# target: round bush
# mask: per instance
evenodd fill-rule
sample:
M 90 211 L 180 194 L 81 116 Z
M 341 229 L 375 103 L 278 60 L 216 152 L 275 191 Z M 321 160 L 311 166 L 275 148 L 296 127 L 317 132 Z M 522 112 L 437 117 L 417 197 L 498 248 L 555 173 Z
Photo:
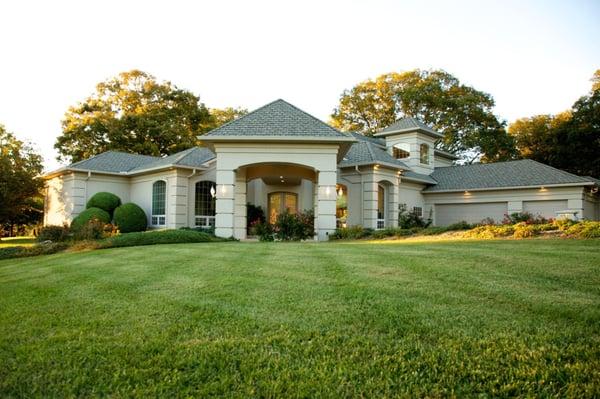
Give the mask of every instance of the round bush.
M 71 230 L 78 230 L 85 226 L 89 221 L 93 219 L 97 219 L 104 223 L 110 223 L 111 219 L 109 213 L 102 209 L 94 207 L 91 207 L 82 212 L 76 217 L 75 217 L 71 223 Z
M 112 215 L 114 210 L 121 204 L 121 199 L 114 194 L 107 192 L 98 192 L 89 199 L 87 203 L 86 208 L 99 208 L 109 213 L 109 215 Z
M 147 230 L 147 216 L 141 207 L 133 203 L 126 203 L 116 208 L 114 212 L 114 223 L 119 229 L 121 233 L 138 232 Z

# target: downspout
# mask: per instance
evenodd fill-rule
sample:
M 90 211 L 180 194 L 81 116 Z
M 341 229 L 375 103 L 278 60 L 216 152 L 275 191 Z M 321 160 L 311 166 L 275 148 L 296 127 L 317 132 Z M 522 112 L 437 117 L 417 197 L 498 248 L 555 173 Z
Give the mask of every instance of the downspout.
M 91 175 L 91 170 L 88 170 L 88 174 L 84 181 L 85 181 L 85 201 L 87 205 L 88 197 L 88 180 L 90 179 Z
M 358 165 L 355 165 L 355 171 L 360 175 L 361 179 L 361 191 L 360 189 L 361 195 L 361 223 L 364 228 L 364 176 L 362 172 L 360 172 L 359 167 Z

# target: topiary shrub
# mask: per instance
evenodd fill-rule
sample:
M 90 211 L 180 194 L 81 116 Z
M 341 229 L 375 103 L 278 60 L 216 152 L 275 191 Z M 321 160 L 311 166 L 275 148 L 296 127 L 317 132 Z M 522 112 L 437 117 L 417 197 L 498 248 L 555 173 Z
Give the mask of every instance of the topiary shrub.
M 139 232 L 147 230 L 147 217 L 143 209 L 134 203 L 127 203 L 122 205 L 121 205 L 114 210 L 114 223 L 122 233 Z
M 89 199 L 87 203 L 86 208 L 98 208 L 104 210 L 112 216 L 114 211 L 121 203 L 121 199 L 114 194 L 107 192 L 98 192 Z
M 96 219 L 104 223 L 110 223 L 111 218 L 108 212 L 99 208 L 92 207 L 87 209 L 79 214 L 77 217 L 75 217 L 71 223 L 71 229 L 75 232 L 79 230 L 85 226 L 90 220 Z

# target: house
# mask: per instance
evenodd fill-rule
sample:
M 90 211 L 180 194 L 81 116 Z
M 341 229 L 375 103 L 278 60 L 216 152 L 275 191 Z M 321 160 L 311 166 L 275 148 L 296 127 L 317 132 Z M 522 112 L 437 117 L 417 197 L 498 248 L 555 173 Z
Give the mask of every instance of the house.
M 463 220 L 472 223 L 487 218 L 500 222 L 507 213 L 527 211 L 551 219 L 561 213 L 597 221 L 600 217 L 598 187 L 600 182 L 594 178 L 577 176 L 531 160 L 522 160 L 490 164 L 454 165 L 455 155 L 435 149 L 435 144 L 443 135 L 413 118 L 404 118 L 371 137 L 340 132 L 283 100 L 277 100 L 200 137 L 201 145 L 164 158 L 109 151 L 46 174 L 45 225 L 58 225 L 69 222 L 84 209 L 87 201 L 95 192 L 106 191 L 115 193 L 125 202 L 135 202 L 146 211 L 149 225 L 155 228 L 205 227 L 214 226 L 219 236 L 245 239 L 247 203 L 261 206 L 270 221 L 286 209 L 291 212 L 314 209 L 317 238 L 324 241 L 339 225 L 357 225 L 377 229 L 397 225 L 399 209 L 404 208 L 415 211 L 424 218 L 431 218 L 434 225 L 446 225 Z

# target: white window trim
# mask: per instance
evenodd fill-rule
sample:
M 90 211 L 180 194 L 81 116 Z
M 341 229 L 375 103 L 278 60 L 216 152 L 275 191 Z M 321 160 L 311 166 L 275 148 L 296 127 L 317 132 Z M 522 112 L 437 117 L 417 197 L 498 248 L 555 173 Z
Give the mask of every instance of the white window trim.
M 150 209 L 152 213 L 154 188 L 154 184 L 159 181 L 163 181 L 165 184 L 165 214 L 155 214 L 151 214 L 150 222 L 150 226 L 158 228 L 165 227 L 167 226 L 167 215 L 166 215 L 168 207 L 168 184 L 167 180 L 163 179 L 158 179 L 152 182 L 151 190 L 152 190 L 151 196 L 151 200 Z M 154 221 L 155 218 L 157 218 L 158 223 L 155 224 Z M 160 222 L 162 217 L 162 225 Z

